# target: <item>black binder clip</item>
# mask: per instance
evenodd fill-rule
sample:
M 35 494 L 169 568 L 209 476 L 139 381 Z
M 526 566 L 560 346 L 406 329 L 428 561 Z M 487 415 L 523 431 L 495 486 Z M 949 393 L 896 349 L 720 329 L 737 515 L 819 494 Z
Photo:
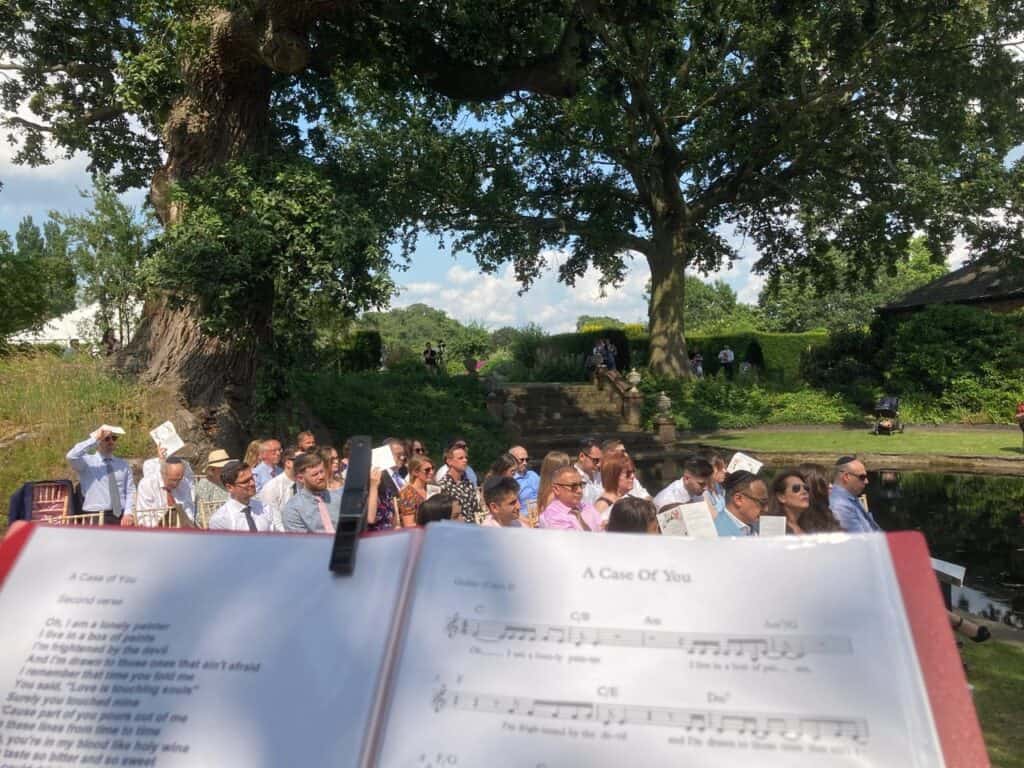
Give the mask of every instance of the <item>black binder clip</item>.
M 357 554 L 358 540 L 366 525 L 366 503 L 369 486 L 371 466 L 371 438 L 367 436 L 352 437 L 350 445 L 351 449 L 345 483 L 342 494 L 339 517 L 329 566 L 329 570 L 338 575 L 349 576 L 354 572 Z

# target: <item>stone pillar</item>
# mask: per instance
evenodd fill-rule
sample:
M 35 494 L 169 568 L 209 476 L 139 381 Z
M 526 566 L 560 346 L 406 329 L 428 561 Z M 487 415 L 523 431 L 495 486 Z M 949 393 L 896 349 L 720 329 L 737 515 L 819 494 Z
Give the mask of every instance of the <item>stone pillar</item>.
M 677 438 L 675 421 L 670 416 L 659 416 L 655 418 L 656 434 L 658 441 L 664 444 L 674 443 Z
M 496 391 L 491 391 L 486 398 L 486 409 L 489 415 L 494 419 L 499 421 L 503 419 L 503 404 L 501 396 Z
M 623 416 L 626 423 L 635 427 L 639 427 L 642 423 L 642 413 L 643 395 L 638 392 L 630 392 L 625 395 L 623 402 Z
M 603 364 L 599 364 L 595 369 L 594 378 L 597 389 L 600 390 L 604 389 L 605 383 L 605 378 L 604 374 L 606 369 Z

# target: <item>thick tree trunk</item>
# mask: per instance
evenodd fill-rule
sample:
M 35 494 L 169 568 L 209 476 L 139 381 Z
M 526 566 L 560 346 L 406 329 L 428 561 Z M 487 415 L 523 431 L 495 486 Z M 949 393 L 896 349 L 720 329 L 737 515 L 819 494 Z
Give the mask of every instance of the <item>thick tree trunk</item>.
M 648 261 L 651 272 L 651 295 L 649 307 L 650 369 L 656 374 L 675 377 L 690 377 L 690 372 L 684 330 L 684 319 L 686 244 L 680 228 L 656 222 L 653 230 L 652 247 L 648 254 Z
M 163 130 L 168 160 L 151 182 L 150 199 L 165 227 L 186 214 L 168 199 L 170 185 L 208 171 L 229 160 L 266 153 L 271 150 L 270 127 L 271 68 L 262 52 L 271 36 L 255 28 L 251 17 L 245 12 L 214 11 L 209 23 L 210 41 L 199 58 L 185 65 L 186 92 L 173 105 Z M 122 358 L 126 368 L 138 372 L 142 381 L 172 387 L 179 395 L 182 406 L 192 414 L 190 434 L 182 436 L 202 453 L 211 447 L 222 447 L 240 459 L 248 437 L 258 346 L 270 341 L 273 298 L 272 285 L 268 296 L 252 297 L 248 304 L 253 315 L 247 326 L 257 340 L 242 342 L 213 338 L 202 331 L 195 307 L 177 308 L 160 298 L 148 301 L 141 320 Z

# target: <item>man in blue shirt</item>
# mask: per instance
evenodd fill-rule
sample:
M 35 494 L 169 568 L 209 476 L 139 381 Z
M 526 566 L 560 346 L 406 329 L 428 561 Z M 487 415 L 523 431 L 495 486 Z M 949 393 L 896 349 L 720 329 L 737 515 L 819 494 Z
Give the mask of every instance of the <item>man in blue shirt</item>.
M 864 492 L 868 483 L 868 476 L 864 463 L 852 456 L 845 456 L 837 459 L 832 488 L 829 495 L 829 504 L 833 514 L 843 530 L 847 532 L 867 532 L 878 531 L 881 529 L 868 510 L 860 503 L 859 498 Z
M 518 497 L 522 509 L 526 510 L 530 501 L 536 501 L 538 493 L 540 479 L 538 474 L 528 468 L 529 455 L 526 449 L 522 446 L 517 445 L 510 448 L 508 452 L 517 460 L 517 466 L 512 476 L 519 485 L 519 492 Z
M 724 484 L 725 509 L 713 519 L 719 537 L 731 537 L 757 535 L 758 525 L 761 514 L 768 508 L 769 496 L 766 484 L 756 475 L 744 470 L 739 470 L 729 475 Z
M 281 442 L 273 438 L 262 441 L 260 448 L 260 462 L 251 470 L 256 483 L 256 494 L 260 493 L 264 485 L 283 471 L 280 465 L 282 450 Z
M 136 491 L 132 472 L 128 462 L 113 455 L 119 435 L 101 428 L 90 434 L 89 438 L 75 445 L 66 455 L 72 469 L 78 474 L 83 496 L 83 511 L 89 513 L 104 512 L 104 524 L 111 525 L 131 524 L 131 518 L 124 517 L 125 512 L 131 512 L 134 506 Z M 96 453 L 86 453 L 95 447 Z

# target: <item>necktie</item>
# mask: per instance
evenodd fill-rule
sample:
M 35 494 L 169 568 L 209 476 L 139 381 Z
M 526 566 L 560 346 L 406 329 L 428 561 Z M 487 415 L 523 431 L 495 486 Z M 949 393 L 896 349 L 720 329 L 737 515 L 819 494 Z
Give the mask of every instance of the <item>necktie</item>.
M 242 510 L 246 520 L 248 526 L 249 532 L 257 532 L 257 527 L 249 506 L 244 506 Z
M 397 471 L 392 471 L 392 477 L 395 484 L 396 488 L 400 490 L 405 485 L 405 481 Z
M 316 497 L 319 515 L 325 532 L 330 533 L 334 533 L 334 527 L 329 514 L 327 506 L 321 497 Z
M 111 457 L 103 459 L 106 469 L 106 475 L 108 483 L 108 490 L 110 498 L 112 514 L 116 519 L 122 516 L 122 508 L 120 491 L 113 467 Z
M 167 508 L 172 508 L 176 506 L 176 502 L 170 489 L 164 488 L 166 495 Z
M 587 532 L 591 532 L 592 530 L 586 521 L 582 518 L 582 511 L 579 509 L 571 509 L 570 511 L 576 518 L 582 527 L 583 530 Z

